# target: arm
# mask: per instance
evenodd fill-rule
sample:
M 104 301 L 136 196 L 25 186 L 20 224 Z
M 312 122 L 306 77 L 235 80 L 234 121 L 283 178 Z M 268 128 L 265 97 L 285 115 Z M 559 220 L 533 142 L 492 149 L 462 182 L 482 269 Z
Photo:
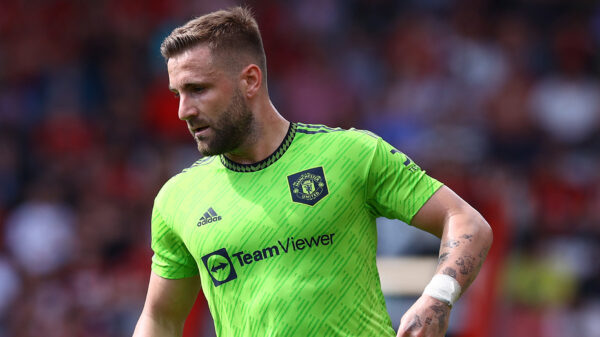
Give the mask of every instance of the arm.
M 448 275 L 456 279 L 460 285 L 463 293 L 474 280 L 482 265 L 492 242 L 492 232 L 490 227 L 480 214 L 451 190 L 444 186 L 439 189 L 425 204 L 417 213 L 410 224 L 431 233 L 441 238 L 441 245 L 439 255 L 439 261 L 436 273 Z M 440 301 L 423 294 L 402 317 L 398 337 L 418 336 L 435 337 L 444 336 L 448 325 L 449 314 L 451 307 Z
M 158 336 L 163 337 L 178 336 L 182 335 L 185 320 L 194 304 L 200 288 L 199 276 L 190 277 L 181 279 L 165 279 L 152 272 L 150 278 L 148 291 L 144 307 L 135 329 L 133 337 L 149 337 Z

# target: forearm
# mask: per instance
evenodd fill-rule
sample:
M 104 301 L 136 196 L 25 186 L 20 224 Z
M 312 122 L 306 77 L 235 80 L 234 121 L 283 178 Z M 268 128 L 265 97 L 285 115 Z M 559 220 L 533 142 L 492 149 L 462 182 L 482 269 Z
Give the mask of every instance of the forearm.
M 476 277 L 491 246 L 492 240 L 492 233 L 490 227 L 480 214 L 472 209 L 462 209 L 458 212 L 451 212 L 444 220 L 438 267 L 436 273 L 448 275 L 458 281 L 462 294 Z M 428 288 L 402 318 L 400 327 L 397 336 L 401 337 L 414 336 L 416 332 L 421 336 L 443 336 L 447 328 L 451 308 L 435 295 L 426 295 Z
M 173 321 L 168 319 L 162 319 L 154 316 L 143 311 L 139 319 L 134 332 L 133 337 L 180 337 L 183 333 L 183 322 L 179 323 L 173 323 Z
M 492 240 L 492 230 L 480 214 L 447 187 L 442 187 L 436 192 L 414 217 L 411 223 L 416 227 L 431 233 L 441 238 L 441 244 L 436 275 L 425 289 L 424 293 L 402 317 L 397 337 L 421 336 L 434 337 L 440 337 L 444 336 L 448 323 L 451 307 L 447 304 L 452 304 L 468 287 L 476 277 L 491 246 Z M 438 274 L 444 274 L 450 277 L 445 277 Z
M 438 265 L 436 273 L 448 275 L 456 279 L 461 286 L 462 294 L 474 280 L 480 270 L 490 248 L 492 243 L 492 232 L 488 224 L 478 212 L 474 211 L 458 213 L 448 215 L 441 240 Z

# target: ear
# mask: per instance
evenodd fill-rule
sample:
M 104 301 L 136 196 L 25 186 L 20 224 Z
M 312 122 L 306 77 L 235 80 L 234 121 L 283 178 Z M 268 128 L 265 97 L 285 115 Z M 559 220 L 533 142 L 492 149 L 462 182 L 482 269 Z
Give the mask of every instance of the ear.
M 242 93 L 248 98 L 254 98 L 262 85 L 262 72 L 259 67 L 255 64 L 250 64 L 242 70 L 240 77 L 240 81 Z

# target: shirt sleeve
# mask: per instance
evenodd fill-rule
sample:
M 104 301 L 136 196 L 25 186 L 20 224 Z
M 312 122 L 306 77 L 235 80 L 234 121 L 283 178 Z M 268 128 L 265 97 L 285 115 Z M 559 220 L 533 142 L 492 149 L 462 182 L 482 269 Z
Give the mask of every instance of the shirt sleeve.
M 420 209 L 443 184 L 428 175 L 406 155 L 378 137 L 376 148 L 371 161 L 367 180 L 366 193 L 367 204 L 373 214 L 377 217 L 381 216 L 393 219 L 398 219 L 409 224 L 414 216 Z
M 193 276 L 199 273 L 196 263 L 192 256 L 179 236 L 173 231 L 171 226 L 166 222 L 155 205 L 153 211 L 152 218 L 151 231 L 152 235 L 151 246 L 154 253 L 152 260 L 152 271 L 162 277 L 170 279 L 178 279 Z

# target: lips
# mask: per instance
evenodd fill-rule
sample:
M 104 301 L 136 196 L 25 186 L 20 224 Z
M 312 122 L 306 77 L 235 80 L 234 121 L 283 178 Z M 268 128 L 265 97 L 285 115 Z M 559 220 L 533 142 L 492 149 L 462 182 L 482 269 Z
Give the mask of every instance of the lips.
M 193 128 L 192 131 L 193 134 L 196 138 L 203 135 L 209 128 L 209 127 L 207 124 L 206 126 L 202 126 Z

